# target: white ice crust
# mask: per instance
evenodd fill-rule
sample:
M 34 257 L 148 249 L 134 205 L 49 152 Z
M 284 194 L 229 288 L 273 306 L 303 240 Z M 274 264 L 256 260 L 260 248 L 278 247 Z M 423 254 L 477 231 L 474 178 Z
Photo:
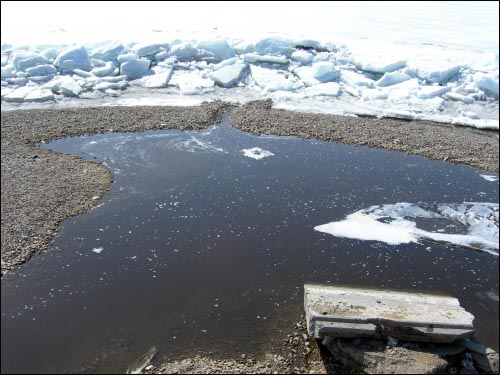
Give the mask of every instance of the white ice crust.
M 330 234 L 337 237 L 344 237 L 354 239 L 380 241 L 392 245 L 411 243 L 426 242 L 438 243 L 485 251 L 498 257 L 499 243 L 499 205 L 492 203 L 474 203 L 466 202 L 461 204 L 441 204 L 430 206 L 423 204 L 401 203 L 372 206 L 349 215 L 343 220 L 313 227 L 317 231 Z M 418 229 L 415 218 L 434 219 L 443 219 L 452 224 L 456 222 L 462 224 L 466 230 L 467 234 L 456 234 Z

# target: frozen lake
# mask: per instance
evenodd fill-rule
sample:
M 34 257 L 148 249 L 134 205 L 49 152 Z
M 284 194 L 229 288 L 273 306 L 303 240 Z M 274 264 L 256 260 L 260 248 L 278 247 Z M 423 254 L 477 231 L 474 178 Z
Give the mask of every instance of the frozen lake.
M 474 314 L 478 341 L 498 350 L 498 251 L 487 252 L 446 244 L 422 241 L 392 245 L 386 242 L 334 236 L 314 230 L 316 226 L 343 220 L 349 215 L 374 205 L 404 202 L 450 203 L 479 202 L 498 204 L 498 176 L 477 169 L 389 151 L 291 137 L 253 136 L 231 128 L 226 119 L 218 126 L 200 132 L 150 131 L 139 133 L 114 133 L 57 140 L 43 146 L 58 152 L 71 153 L 88 160 L 103 162 L 113 171 L 114 182 L 98 206 L 87 213 L 64 221 L 51 247 L 2 279 L 2 372 L 120 372 L 153 345 L 170 358 L 210 351 L 216 356 L 238 356 L 242 353 L 263 354 L 270 345 L 279 345 L 282 337 L 303 312 L 302 287 L 305 282 L 336 283 L 444 292 L 459 298 L 461 305 Z M 452 221 L 417 219 L 417 227 L 436 233 L 466 234 L 466 228 Z
M 100 2 L 98 7 L 87 3 L 57 3 L 55 12 L 47 4 L 2 2 L 2 109 L 91 105 L 190 105 L 217 99 L 243 103 L 254 99 L 272 98 L 277 108 L 299 111 L 353 115 L 366 115 L 431 121 L 498 130 L 499 60 L 499 5 L 494 2 L 296 2 L 245 2 L 157 3 L 147 2 L 122 4 L 118 10 L 113 2 Z

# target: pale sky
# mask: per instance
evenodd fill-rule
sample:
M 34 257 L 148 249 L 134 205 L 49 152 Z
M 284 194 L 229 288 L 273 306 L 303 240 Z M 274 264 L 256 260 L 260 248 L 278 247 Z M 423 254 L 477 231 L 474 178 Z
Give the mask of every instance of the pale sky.
M 145 1 L 141 2 L 77 1 L 1 1 L 1 20 L 2 42 L 8 42 L 23 34 L 25 43 L 31 34 L 35 39 L 38 33 L 59 31 L 100 33 L 101 38 L 119 38 L 121 33 L 129 35 L 135 31 L 138 35 L 145 30 L 180 31 L 192 31 L 203 32 L 215 29 L 248 33 L 265 31 L 283 33 L 300 32 L 306 35 L 328 34 L 332 40 L 340 34 L 363 38 L 389 38 L 397 36 L 408 39 L 421 36 L 424 41 L 446 42 L 470 39 L 472 44 L 498 44 L 499 2 L 266 2 L 228 2 L 224 1 L 204 2 L 185 2 L 175 1 L 159 2 Z

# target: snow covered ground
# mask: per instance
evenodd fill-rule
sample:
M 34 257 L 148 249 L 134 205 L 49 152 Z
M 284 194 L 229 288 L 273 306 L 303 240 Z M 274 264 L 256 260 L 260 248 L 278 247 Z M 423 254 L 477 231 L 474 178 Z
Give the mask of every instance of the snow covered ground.
M 384 116 L 437 121 L 498 130 L 499 66 L 499 6 L 497 2 L 372 2 L 306 2 L 290 3 L 214 2 L 122 3 L 118 9 L 114 3 L 58 3 L 2 2 L 1 65 L 2 103 L 21 103 L 1 107 L 70 106 L 85 99 L 85 105 L 197 104 L 204 100 L 220 99 L 241 102 L 272 97 L 276 107 L 290 110 L 339 114 Z

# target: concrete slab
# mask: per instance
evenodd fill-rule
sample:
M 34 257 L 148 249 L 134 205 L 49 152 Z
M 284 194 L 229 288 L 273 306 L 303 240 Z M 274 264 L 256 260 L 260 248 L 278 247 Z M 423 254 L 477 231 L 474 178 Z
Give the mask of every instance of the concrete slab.
M 390 336 L 399 339 L 414 341 L 435 342 L 452 342 L 459 339 L 472 337 L 474 331 L 473 324 L 474 316 L 463 309 L 456 298 L 446 296 L 385 290 L 379 290 L 339 286 L 312 284 L 304 284 L 304 300 L 308 333 L 317 338 L 329 336 L 352 338 L 360 337 L 383 338 Z

